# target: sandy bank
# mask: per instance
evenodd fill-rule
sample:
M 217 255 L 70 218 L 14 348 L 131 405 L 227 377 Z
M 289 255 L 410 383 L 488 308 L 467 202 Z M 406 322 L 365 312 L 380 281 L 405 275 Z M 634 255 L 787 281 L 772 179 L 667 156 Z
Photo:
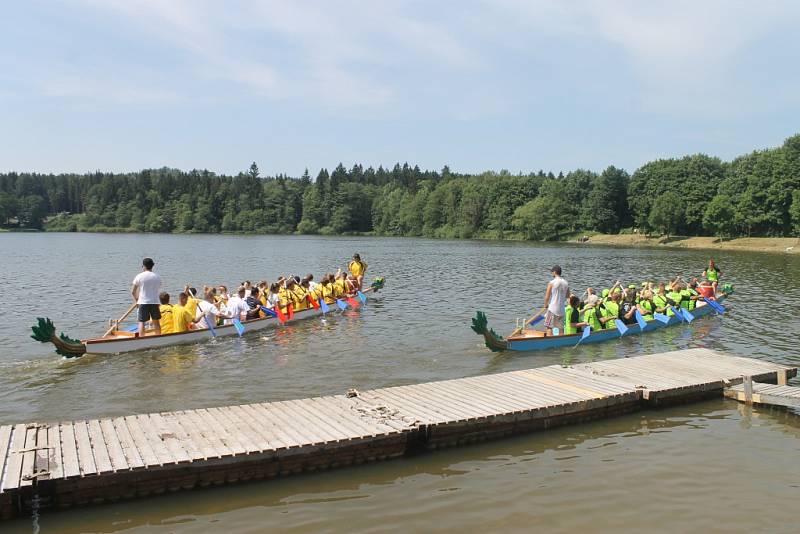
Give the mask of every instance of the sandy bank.
M 616 235 L 604 234 L 598 234 L 590 237 L 587 244 L 593 244 L 623 246 L 637 246 L 683 248 L 719 250 L 735 250 L 782 253 L 800 253 L 800 238 L 740 238 L 722 241 L 712 237 L 649 237 L 633 234 Z

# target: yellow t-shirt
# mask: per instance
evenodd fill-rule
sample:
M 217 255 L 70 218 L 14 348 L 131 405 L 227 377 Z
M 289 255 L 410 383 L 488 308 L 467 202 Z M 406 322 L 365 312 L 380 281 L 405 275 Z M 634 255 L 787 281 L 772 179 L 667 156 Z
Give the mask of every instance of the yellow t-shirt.
M 192 317 L 193 318 L 196 316 L 198 303 L 198 299 L 197 299 L 193 297 L 189 297 L 187 301 L 186 309 L 188 310 Z
M 186 307 L 178 305 L 172 307 L 173 332 L 185 332 L 189 330 L 189 324 L 193 321 L 194 317 L 188 309 L 188 303 Z
M 356 261 L 354 260 L 349 263 L 348 268 L 351 274 L 357 277 L 362 276 L 365 272 L 367 268 L 367 264 L 362 261 Z
M 166 334 L 174 332 L 173 306 L 169 304 L 163 304 L 159 306 L 160 315 L 161 313 L 160 326 L 161 334 Z
M 346 288 L 345 281 L 341 279 L 337 279 L 333 284 L 334 288 L 334 294 L 338 299 L 346 294 Z
M 320 286 L 323 297 L 326 304 L 333 304 L 335 301 L 334 292 L 334 288 L 332 284 L 328 283 L 329 284 L 321 284 Z
M 310 306 L 306 297 L 306 290 L 301 286 L 296 286 L 293 290 L 294 295 L 294 303 L 295 311 L 304 310 Z

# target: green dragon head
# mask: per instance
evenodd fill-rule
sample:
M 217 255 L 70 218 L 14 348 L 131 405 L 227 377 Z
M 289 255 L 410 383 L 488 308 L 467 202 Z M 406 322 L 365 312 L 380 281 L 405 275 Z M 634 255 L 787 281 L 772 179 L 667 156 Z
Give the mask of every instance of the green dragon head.
M 488 328 L 488 320 L 485 313 L 481 311 L 477 311 L 475 316 L 472 320 L 471 328 L 475 333 L 484 337 L 486 346 L 494 352 L 500 352 L 507 349 L 507 341 L 498 334 L 492 329 Z
M 57 353 L 68 358 L 79 357 L 86 353 L 86 346 L 80 341 L 69 337 L 62 332 L 59 336 L 56 336 L 56 329 L 50 318 L 37 318 L 37 324 L 32 327 L 33 334 L 30 336 L 35 340 L 44 343 L 50 342 L 54 344 Z
M 372 283 L 370 287 L 376 292 L 383 288 L 385 283 L 385 279 L 382 277 L 376 277 Z

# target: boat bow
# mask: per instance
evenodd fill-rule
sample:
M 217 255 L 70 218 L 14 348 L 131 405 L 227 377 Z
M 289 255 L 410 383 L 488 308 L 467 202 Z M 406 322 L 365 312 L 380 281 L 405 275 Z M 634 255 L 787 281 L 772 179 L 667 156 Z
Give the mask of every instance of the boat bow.
M 472 320 L 472 330 L 478 334 L 484 336 L 486 347 L 495 352 L 501 352 L 507 350 L 508 346 L 507 340 L 502 337 L 493 330 L 488 327 L 488 321 L 486 315 L 481 311 L 477 311 L 475 316 Z
M 49 318 L 37 318 L 38 323 L 32 327 L 33 334 L 30 336 L 35 340 L 45 343 L 51 342 L 56 347 L 56 353 L 68 358 L 80 357 L 86 353 L 86 345 L 80 341 L 71 338 L 62 332 L 57 337 L 55 326 Z

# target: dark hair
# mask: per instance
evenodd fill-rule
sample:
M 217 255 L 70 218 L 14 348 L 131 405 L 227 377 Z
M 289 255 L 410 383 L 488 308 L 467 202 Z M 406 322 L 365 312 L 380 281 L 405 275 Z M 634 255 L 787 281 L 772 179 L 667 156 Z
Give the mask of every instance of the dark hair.
M 193 287 L 190 287 L 189 290 L 189 295 L 187 296 L 196 297 L 197 293 L 197 289 Z
M 312 281 L 314 277 L 312 273 L 311 275 L 310 273 L 306 275 L 305 279 L 309 281 Z
M 153 259 L 148 257 L 145 257 L 142 262 L 143 267 L 148 270 L 152 270 L 154 263 Z
M 280 287 L 279 283 L 275 282 L 273 283 L 272 283 L 269 289 L 271 292 L 276 293 L 278 290 L 279 292 Z
M 259 291 L 258 287 L 252 287 L 251 290 L 251 296 L 254 297 L 258 296 L 259 292 Z
M 356 261 L 361 261 L 360 255 L 357 253 L 353 255 L 353 259 Z
M 574 307 L 575 307 L 580 304 L 580 300 L 578 296 L 574 295 L 571 295 L 569 299 L 569 304 Z
M 179 301 L 188 300 L 188 296 L 185 292 L 181 292 L 179 295 Z
M 159 299 L 161 304 L 165 304 L 163 305 L 169 304 L 170 299 L 170 295 L 166 292 L 161 292 L 159 295 Z
M 551 270 L 551 272 L 556 274 L 560 276 L 562 272 L 561 267 L 557 265 L 554 265 Z

